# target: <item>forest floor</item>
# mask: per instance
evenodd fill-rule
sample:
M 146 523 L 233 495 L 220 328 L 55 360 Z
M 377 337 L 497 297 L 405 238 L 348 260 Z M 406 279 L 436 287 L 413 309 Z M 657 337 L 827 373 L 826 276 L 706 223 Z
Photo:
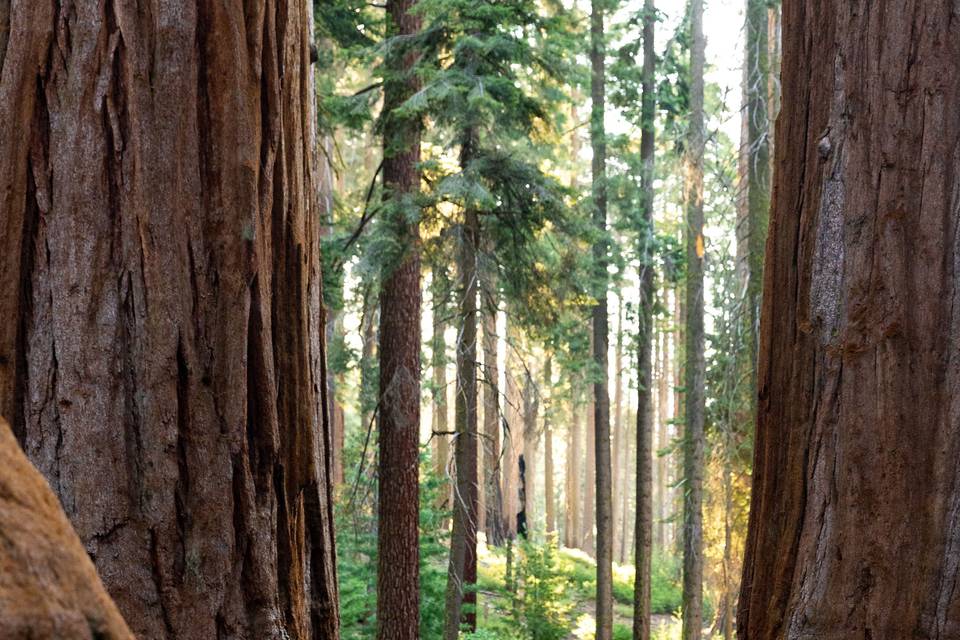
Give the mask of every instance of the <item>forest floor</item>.
M 595 631 L 595 584 L 596 562 L 583 551 L 561 547 L 555 557 L 554 574 L 557 588 L 554 600 L 548 605 L 557 615 L 566 629 L 565 638 L 569 640 L 593 640 Z M 479 627 L 496 633 L 502 627 L 514 624 L 510 614 L 511 596 L 504 586 L 506 582 L 506 554 L 504 549 L 489 548 L 481 542 L 478 546 Z M 659 567 L 654 570 L 652 636 L 653 640 L 678 640 L 680 630 L 679 619 L 673 612 L 679 608 L 680 592 L 679 577 L 671 567 Z M 626 640 L 632 637 L 633 567 L 614 565 L 614 640 Z

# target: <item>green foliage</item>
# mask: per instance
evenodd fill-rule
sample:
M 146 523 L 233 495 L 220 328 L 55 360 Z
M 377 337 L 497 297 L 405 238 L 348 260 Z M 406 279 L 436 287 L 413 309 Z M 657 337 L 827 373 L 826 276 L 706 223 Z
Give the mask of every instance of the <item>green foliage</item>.
M 623 624 L 615 623 L 613 630 L 613 640 L 632 640 L 632 627 Z
M 560 570 L 557 558 L 557 544 L 555 534 L 543 543 L 522 542 L 519 548 L 517 571 L 518 579 L 517 595 L 514 601 L 513 618 L 520 633 L 519 637 L 531 640 L 559 640 L 569 633 L 569 613 L 572 607 L 564 598 L 566 582 Z
M 377 560 L 376 510 L 373 503 L 375 483 L 372 473 L 360 474 L 360 479 L 348 477 L 348 482 L 356 482 L 356 493 L 351 486 L 336 504 L 337 547 L 342 637 L 346 640 L 366 640 L 376 637 L 376 582 Z M 427 640 L 442 639 L 444 606 L 447 573 L 448 535 L 441 522 L 450 515 L 436 506 L 445 481 L 434 474 L 428 456 L 421 457 L 420 510 L 420 638 Z M 355 439 L 348 443 L 346 463 L 359 464 L 362 443 Z

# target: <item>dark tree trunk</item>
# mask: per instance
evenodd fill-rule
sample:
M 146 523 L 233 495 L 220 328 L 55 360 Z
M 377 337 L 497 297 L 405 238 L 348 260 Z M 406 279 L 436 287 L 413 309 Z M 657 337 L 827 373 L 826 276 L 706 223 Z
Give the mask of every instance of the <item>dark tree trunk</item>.
M 446 593 L 444 640 L 456 640 L 462 622 L 470 629 L 475 629 L 476 592 L 471 589 L 476 582 L 477 574 L 478 460 L 477 431 L 477 245 L 479 237 L 479 225 L 477 212 L 468 209 L 465 214 L 458 256 L 461 325 L 457 343 L 457 381 L 455 411 L 455 447 L 456 483 L 454 495 L 453 526 Z M 462 167 L 467 167 L 470 154 L 470 135 L 462 153 Z M 463 605 L 468 605 L 471 610 L 463 613 Z
M 651 631 L 651 567 L 653 528 L 653 432 L 654 428 L 652 343 L 656 336 L 653 318 L 656 291 L 654 273 L 654 221 L 653 217 L 655 162 L 655 67 L 654 30 L 657 17 L 654 0 L 644 0 L 643 19 L 643 43 L 641 147 L 643 202 L 643 226 L 640 230 L 641 250 L 639 306 L 637 339 L 638 349 L 638 406 L 636 424 L 637 435 L 635 535 L 635 578 L 633 640 L 649 640 Z
M 591 142 L 593 150 L 592 169 L 593 221 L 597 229 L 605 237 L 594 245 L 597 302 L 592 311 L 593 353 L 597 378 L 594 387 L 595 468 L 597 589 L 596 598 L 596 640 L 611 640 L 613 623 L 612 571 L 613 529 L 610 423 L 610 405 L 608 389 L 608 342 L 609 326 L 607 299 L 608 242 L 605 238 L 607 232 L 606 143 L 604 122 L 605 102 L 605 37 L 604 26 L 605 0 L 591 0 Z
M 503 500 L 500 483 L 501 470 L 499 372 L 497 357 L 498 338 L 496 325 L 499 301 L 495 264 L 486 264 L 480 269 L 481 283 L 481 309 L 483 332 L 484 385 L 483 390 L 483 461 L 485 509 L 485 532 L 488 545 L 500 546 L 504 539 Z
M 104 588 L 90 559 L 46 481 L 26 459 L 5 421 L 0 417 L 0 539 L 4 540 L 0 554 L 0 636 L 11 639 L 30 638 L 55 638 L 59 640 L 133 640 L 133 637 Z
M 570 399 L 570 420 L 568 444 L 565 469 L 566 477 L 566 491 L 567 529 L 565 533 L 565 545 L 569 548 L 581 548 L 581 521 L 580 517 L 581 501 L 580 495 L 581 479 L 581 458 L 583 454 L 580 417 L 581 411 L 576 405 L 576 400 Z M 576 390 L 571 395 L 576 396 Z
M 380 299 L 379 362 L 379 394 L 377 633 L 378 640 L 417 640 L 419 633 L 419 466 L 421 309 L 419 232 L 417 224 L 408 222 L 419 189 L 420 125 L 418 120 L 400 116 L 394 111 L 417 90 L 418 82 L 411 70 L 416 57 L 398 47 L 385 61 L 382 171 L 385 203 L 382 224 L 401 250 L 384 268 Z M 418 33 L 421 19 L 411 12 L 416 0 L 387 0 L 388 37 L 402 37 Z
M 59 3 L 16 3 L 11 14 L 11 38 L 0 58 L 0 226 L 0 306 L 10 320 L 0 330 L 0 414 L 9 417 L 25 451 L 54 488 L 117 604 L 139 638 L 336 638 L 338 634 L 325 359 L 315 168 L 311 161 L 315 141 L 309 4 L 268 1 L 229 9 L 219 2 L 182 3 L 162 0 L 151 3 L 76 3 L 61 12 Z
M 540 434 L 538 428 L 540 405 L 540 395 L 532 372 L 528 370 L 526 376 L 523 392 L 523 448 L 522 453 L 524 461 L 526 480 L 523 492 L 523 501 L 521 507 L 524 513 L 528 530 L 532 530 L 535 516 L 536 476 L 538 443 Z
M 960 638 L 960 368 L 960 101 L 960 5 L 946 1 L 897 0 L 854 7 L 848 2 L 796 1 L 784 3 L 783 107 L 777 127 L 776 176 L 763 301 L 759 365 L 759 396 L 753 498 L 738 619 L 739 637 L 748 640 L 792 638 Z
M 624 300 L 618 296 L 618 312 L 614 353 L 614 370 L 612 416 L 612 494 L 613 516 L 612 536 L 613 556 L 619 558 L 625 524 L 622 518 L 620 507 L 626 486 L 624 473 L 627 462 L 624 445 L 626 440 L 623 413 L 623 338 Z
M 703 528 L 702 513 L 704 456 L 705 372 L 704 341 L 704 262 L 705 248 L 703 232 L 704 222 L 703 195 L 704 115 L 704 71 L 703 0 L 691 0 L 692 27 L 690 120 L 687 151 L 686 234 L 687 275 L 686 282 L 686 333 L 684 466 L 683 581 L 683 640 L 700 640 L 702 634 L 703 582 Z

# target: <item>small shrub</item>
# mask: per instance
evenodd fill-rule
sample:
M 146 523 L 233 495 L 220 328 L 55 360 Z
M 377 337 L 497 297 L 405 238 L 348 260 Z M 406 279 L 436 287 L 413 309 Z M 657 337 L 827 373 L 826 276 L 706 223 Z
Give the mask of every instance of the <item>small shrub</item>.
M 569 632 L 569 613 L 572 607 L 566 600 L 564 590 L 567 582 L 558 565 L 556 536 L 550 536 L 546 542 L 542 544 L 527 542 L 521 543 L 517 566 L 517 578 L 518 588 L 514 603 L 513 617 L 522 637 L 531 640 L 562 640 Z

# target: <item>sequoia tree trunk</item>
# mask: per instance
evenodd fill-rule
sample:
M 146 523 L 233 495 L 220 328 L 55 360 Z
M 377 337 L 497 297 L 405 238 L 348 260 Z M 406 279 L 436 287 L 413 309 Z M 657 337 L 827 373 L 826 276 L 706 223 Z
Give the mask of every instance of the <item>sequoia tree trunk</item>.
M 0 414 L 8 418 L 27 455 L 50 482 L 121 612 L 139 637 L 184 640 L 218 638 L 337 638 L 338 632 L 327 403 L 319 240 L 321 233 L 313 158 L 315 112 L 310 57 L 311 11 L 307 2 L 189 3 L 161 0 L 151 3 L 71 3 L 69 10 L 51 2 L 15 3 L 9 16 L 10 41 L 0 58 L 0 306 L 11 320 L 0 327 Z
M 414 54 L 398 47 L 385 58 L 382 173 L 384 194 L 383 230 L 391 236 L 399 250 L 387 257 L 380 297 L 378 473 L 377 640 L 417 640 L 419 632 L 419 473 L 421 306 L 419 232 L 418 224 L 409 222 L 419 188 L 420 122 L 416 117 L 400 115 L 397 110 L 417 89 L 419 83 L 411 70 L 416 60 Z M 391 37 L 408 37 L 420 31 L 420 17 L 412 12 L 415 0 L 387 0 L 387 34 Z
M 693 36 L 691 54 L 690 122 L 686 155 L 686 214 L 685 233 L 687 266 L 686 289 L 685 408 L 683 512 L 683 640 L 700 640 L 702 634 L 703 580 L 703 521 L 702 514 L 704 458 L 705 381 L 704 330 L 704 269 L 705 243 L 703 234 L 704 220 L 703 192 L 704 118 L 704 85 L 705 43 L 703 32 L 703 0 L 691 0 L 691 24 Z
M 0 417 L 0 537 L 4 541 L 0 551 L 0 636 L 11 639 L 28 638 L 55 638 L 59 640 L 133 640 L 133 637 L 104 588 L 90 559 L 46 481 L 26 459 L 5 421 Z
M 759 366 L 759 401 L 752 506 L 738 619 L 739 637 L 748 640 L 792 638 L 954 638 L 960 636 L 960 355 L 960 101 L 960 5 L 948 0 L 898 0 L 854 6 L 842 0 L 818 2 L 796 0 L 783 5 L 783 99 L 777 134 L 775 185 L 763 300 Z

